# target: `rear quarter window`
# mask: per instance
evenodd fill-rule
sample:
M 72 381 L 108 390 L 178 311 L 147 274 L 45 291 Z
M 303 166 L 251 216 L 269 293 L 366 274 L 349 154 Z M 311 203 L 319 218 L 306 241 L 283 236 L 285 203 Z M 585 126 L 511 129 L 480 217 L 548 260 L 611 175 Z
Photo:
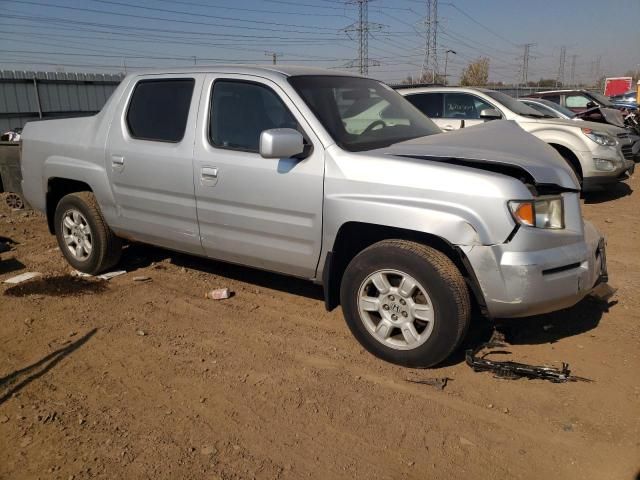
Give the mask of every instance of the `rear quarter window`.
M 126 115 L 126 122 L 131 136 L 136 139 L 176 143 L 181 141 L 184 137 L 195 80 L 188 78 L 183 79 L 173 79 L 141 80 L 135 86 Z

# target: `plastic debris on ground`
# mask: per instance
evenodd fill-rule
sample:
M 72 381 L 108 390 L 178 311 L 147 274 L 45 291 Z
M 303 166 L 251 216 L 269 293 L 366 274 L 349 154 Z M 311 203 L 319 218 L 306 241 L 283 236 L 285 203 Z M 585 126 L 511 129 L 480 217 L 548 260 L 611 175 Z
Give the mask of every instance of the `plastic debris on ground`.
M 96 276 L 75 270 L 72 274 L 79 277 L 84 278 L 96 278 L 107 281 L 112 278 L 128 273 L 124 270 L 109 272 Z
M 210 291 L 205 294 L 205 298 L 213 300 L 219 300 L 226 299 L 230 298 L 231 294 L 231 293 L 228 288 L 218 288 L 220 289 L 215 289 Z
M 4 281 L 3 283 L 15 285 L 16 284 L 22 283 L 29 280 L 42 275 L 41 273 L 37 272 L 27 272 L 10 278 L 5 280 Z
M 408 379 L 405 381 L 412 383 L 427 385 L 435 387 L 443 391 L 450 379 L 451 378 L 445 377 L 440 378 L 436 378 L 418 379 Z
M 474 349 L 467 350 L 465 357 L 466 363 L 476 372 L 488 371 L 493 373 L 495 378 L 513 380 L 522 378 L 546 380 L 555 383 L 574 382 L 578 381 L 591 382 L 592 380 L 585 378 L 572 375 L 568 364 L 563 363 L 561 369 L 551 367 L 525 364 L 511 361 L 498 361 L 486 358 L 490 355 L 503 354 L 510 354 L 511 352 L 502 349 L 507 347 L 504 343 L 496 342 L 488 342 L 481 345 Z M 489 349 L 485 354 L 478 355 L 482 349 Z M 500 349 L 502 350 L 491 350 L 490 349 Z

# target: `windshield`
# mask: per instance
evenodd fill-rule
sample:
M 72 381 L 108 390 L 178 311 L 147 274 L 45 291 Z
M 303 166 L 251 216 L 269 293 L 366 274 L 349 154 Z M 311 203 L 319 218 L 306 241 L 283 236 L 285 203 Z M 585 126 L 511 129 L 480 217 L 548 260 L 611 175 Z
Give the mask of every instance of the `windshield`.
M 594 92 L 589 92 L 590 95 L 597 100 L 598 103 L 605 107 L 613 107 L 613 105 L 609 99 L 605 96 L 601 94 Z
M 558 112 L 562 115 L 568 118 L 574 118 L 576 115 L 576 113 L 554 102 L 544 99 L 536 99 L 534 103 L 528 103 L 526 104 L 534 108 L 535 108 L 538 103 L 543 105 L 547 107 L 554 112 Z M 544 113 L 549 113 L 548 111 Z
M 540 118 L 546 116 L 508 95 L 501 92 L 488 90 L 482 92 L 503 105 L 508 109 L 517 114 L 530 117 Z
M 380 82 L 365 78 L 341 76 L 297 76 L 289 78 L 289 82 L 313 112 L 339 146 L 347 151 L 360 151 L 379 148 L 415 138 L 441 133 L 440 129 L 431 121 L 399 94 Z

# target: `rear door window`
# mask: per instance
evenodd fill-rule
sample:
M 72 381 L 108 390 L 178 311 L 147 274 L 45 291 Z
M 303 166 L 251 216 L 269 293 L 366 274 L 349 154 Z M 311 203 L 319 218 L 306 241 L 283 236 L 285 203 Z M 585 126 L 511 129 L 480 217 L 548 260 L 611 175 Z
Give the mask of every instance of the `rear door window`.
M 429 118 L 442 118 L 443 114 L 443 93 L 420 93 L 418 94 L 412 94 L 405 97 L 408 101 Z
M 481 111 L 487 109 L 493 109 L 494 107 L 484 101 L 473 95 L 462 93 L 446 93 L 444 100 L 444 117 L 447 118 L 472 119 L 479 119 Z
M 181 79 L 164 79 L 142 80 L 135 86 L 127 112 L 126 121 L 131 136 L 137 139 L 177 143 L 181 141 L 184 136 L 195 82 L 193 78 L 183 78 Z

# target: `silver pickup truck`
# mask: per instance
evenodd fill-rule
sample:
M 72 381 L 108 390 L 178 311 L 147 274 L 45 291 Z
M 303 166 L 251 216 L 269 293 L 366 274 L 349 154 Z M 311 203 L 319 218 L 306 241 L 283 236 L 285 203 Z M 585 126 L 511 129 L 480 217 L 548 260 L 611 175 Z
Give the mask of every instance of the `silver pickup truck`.
M 168 70 L 127 76 L 98 115 L 88 118 L 49 120 L 26 124 L 22 147 L 23 191 L 30 204 L 44 213 L 66 259 L 75 269 L 94 274 L 114 266 L 119 259 L 123 240 L 134 240 L 184 252 L 304 278 L 322 284 L 328 310 L 341 305 L 349 328 L 366 349 L 385 360 L 408 366 L 430 366 L 442 361 L 459 345 L 466 332 L 474 305 L 488 317 L 521 317 L 573 306 L 606 277 L 604 242 L 599 232 L 581 217 L 578 180 L 555 150 L 507 120 L 446 134 L 395 91 L 375 80 L 323 70 L 294 67 L 223 66 Z

